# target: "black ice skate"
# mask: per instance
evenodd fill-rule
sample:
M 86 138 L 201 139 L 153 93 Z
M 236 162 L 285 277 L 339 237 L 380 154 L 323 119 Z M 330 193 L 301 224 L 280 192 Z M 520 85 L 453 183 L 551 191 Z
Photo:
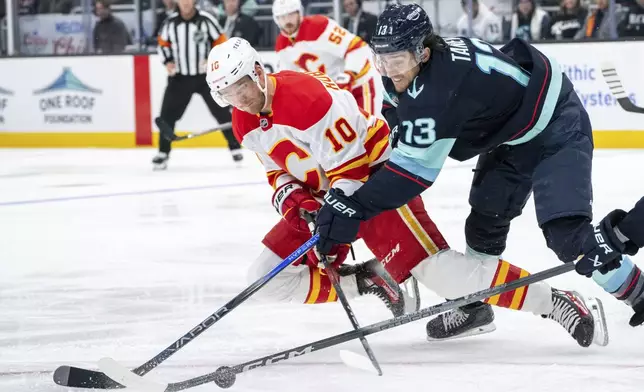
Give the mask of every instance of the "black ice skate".
M 233 161 L 237 163 L 242 162 L 244 157 L 241 149 L 231 149 L 230 152 L 232 156 Z
M 343 265 L 337 270 L 341 276 L 355 275 L 357 283 L 358 293 L 361 295 L 373 294 L 382 300 L 395 317 L 402 316 L 405 312 L 405 303 L 403 293 L 399 286 L 384 268 L 378 260 L 373 259 L 364 263 L 353 265 Z
M 165 170 L 167 167 L 167 163 L 169 159 L 169 154 L 164 152 L 158 152 L 154 157 L 152 161 L 154 170 Z
M 631 318 L 629 322 L 629 324 L 633 327 L 635 327 L 643 324 L 644 322 L 644 298 L 643 300 L 636 304 L 633 308 L 635 312 L 635 313 Z
M 491 306 L 482 302 L 475 302 L 475 303 L 443 313 L 428 322 L 426 327 L 427 331 L 427 339 L 431 341 L 452 339 L 478 335 L 492 332 L 497 328 L 494 324 L 494 313 Z
M 590 298 L 586 301 L 577 293 L 573 291 L 567 291 L 552 289 L 553 308 L 550 314 L 542 315 L 542 317 L 554 320 L 562 326 L 578 343 L 581 347 L 588 347 L 594 342 L 599 345 L 606 345 L 608 342 L 608 337 L 603 307 L 600 300 L 595 298 Z

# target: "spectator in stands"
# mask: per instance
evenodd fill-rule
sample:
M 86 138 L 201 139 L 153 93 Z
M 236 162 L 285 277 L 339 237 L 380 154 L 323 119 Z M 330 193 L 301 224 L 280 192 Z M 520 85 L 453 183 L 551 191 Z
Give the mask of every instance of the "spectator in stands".
M 497 43 L 502 41 L 502 23 L 500 18 L 496 15 L 484 4 L 479 0 L 471 0 L 472 4 L 472 36 L 488 42 Z M 468 0 L 461 0 L 464 15 L 457 22 L 458 35 L 468 36 Z
M 618 33 L 620 37 L 644 37 L 644 0 L 635 0 L 626 6 L 626 11 L 618 27 Z
M 223 27 L 225 35 L 229 38 L 234 37 L 239 37 L 248 41 L 253 46 L 257 46 L 259 42 L 261 32 L 260 27 L 253 17 L 247 15 L 240 11 L 240 0 L 224 0 L 224 7 L 225 15 L 220 18 L 219 22 Z
M 240 5 L 241 13 L 248 16 L 255 16 L 258 11 L 258 2 L 255 0 L 240 0 Z M 218 18 L 224 17 L 226 14 L 224 7 L 223 0 L 211 0 L 211 7 L 206 7 L 206 10 L 212 13 Z M 272 3 L 272 0 L 269 2 Z
M 177 12 L 177 6 L 174 0 L 162 0 L 164 5 L 164 10 L 157 13 L 156 20 L 156 24 L 153 36 L 151 37 L 156 43 L 156 38 L 159 34 L 159 32 L 163 23 L 171 13 Z
M 587 39 L 591 38 L 604 39 L 614 38 L 611 29 L 617 25 L 618 18 L 614 18 L 615 23 L 611 25 L 609 14 L 609 4 L 610 0 L 597 0 L 597 9 L 589 13 L 584 25 L 576 35 L 574 39 Z
M 542 9 L 536 4 L 535 0 L 518 0 L 516 10 L 512 16 L 510 35 L 509 39 L 520 38 L 529 41 L 541 40 L 546 38 L 548 34 L 548 30 L 550 26 L 550 18 L 547 12 Z
M 39 5 L 39 0 L 19 0 L 18 2 L 17 0 L 18 7 L 18 11 L 19 15 L 23 15 L 36 14 L 38 13 Z
M 93 32 L 94 48 L 96 53 L 107 54 L 112 54 L 124 52 L 126 46 L 132 44 L 131 38 L 124 23 L 118 18 L 112 15 L 109 0 L 98 0 L 95 4 L 95 10 L 96 14 L 99 19 L 96 24 Z
M 582 28 L 585 22 L 587 14 L 586 8 L 582 7 L 579 0 L 561 0 L 560 9 L 554 16 L 549 31 L 548 38 L 560 40 L 563 39 L 573 39 Z
M 345 11 L 348 15 L 348 17 L 344 19 L 343 26 L 345 28 L 355 35 L 360 36 L 365 42 L 369 43 L 372 35 L 373 35 L 377 22 L 378 18 L 377 16 L 362 10 L 362 0 L 343 0 L 343 6 Z

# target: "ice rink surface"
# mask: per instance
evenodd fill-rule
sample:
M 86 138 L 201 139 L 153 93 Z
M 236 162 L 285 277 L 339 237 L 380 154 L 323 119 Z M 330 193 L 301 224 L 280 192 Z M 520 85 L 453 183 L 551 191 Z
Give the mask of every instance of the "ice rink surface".
M 271 190 L 256 159 L 248 153 L 242 166 L 237 168 L 224 149 L 175 150 L 167 172 L 151 171 L 152 150 L 10 150 L 0 150 L 0 392 L 70 391 L 53 383 L 51 373 L 62 364 L 93 368 L 101 357 L 110 356 L 132 368 L 148 360 L 246 287 L 246 270 L 262 248 L 260 239 L 279 218 L 270 204 Z M 496 309 L 496 333 L 465 339 L 429 344 L 425 339 L 425 320 L 368 337 L 385 373 L 381 378 L 345 366 L 338 357 L 340 347 L 362 352 L 357 341 L 240 375 L 231 391 L 347 391 L 482 391 L 644 392 L 644 328 L 634 329 L 627 325 L 632 310 L 612 298 L 590 280 L 572 273 L 552 280 L 554 286 L 601 297 L 606 309 L 611 340 L 607 347 L 580 348 L 558 324 L 533 315 Z M 175 382 L 335 334 L 352 328 L 339 304 L 311 305 L 289 304 L 269 305 L 250 300 L 148 375 L 166 382 Z M 644 151 L 597 150 L 594 162 L 595 220 L 617 207 L 628 209 L 644 194 Z M 467 200 L 473 162 L 449 162 L 436 183 L 424 196 L 428 210 L 454 249 L 464 249 L 463 223 L 469 211 Z M 539 271 L 560 263 L 546 245 L 536 223 L 531 200 L 522 216 L 513 222 L 505 258 L 531 271 Z M 363 298 L 351 302 L 362 326 L 391 316 L 377 299 Z M 442 300 L 423 289 L 424 307 Z M 370 256 L 362 244 L 356 247 L 360 261 Z M 209 383 L 193 391 L 215 391 L 220 388 Z M 637 255 L 634 262 L 644 266 L 644 255 Z

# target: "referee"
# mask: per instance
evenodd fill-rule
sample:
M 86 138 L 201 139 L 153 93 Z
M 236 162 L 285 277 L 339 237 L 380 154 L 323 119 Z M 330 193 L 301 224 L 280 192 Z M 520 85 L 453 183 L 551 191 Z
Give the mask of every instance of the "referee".
M 205 80 L 205 68 L 209 52 L 212 47 L 225 41 L 226 37 L 214 16 L 196 8 L 195 0 L 178 0 L 178 12 L 170 14 L 160 29 L 158 40 L 158 51 L 166 67 L 169 77 L 162 104 L 160 116 L 173 130 L 176 123 L 183 115 L 194 93 L 200 94 L 203 98 L 211 113 L 220 125 L 231 121 L 231 115 L 228 108 L 223 108 L 216 104 L 210 94 L 210 90 Z M 160 136 L 159 147 L 159 152 L 153 159 L 154 168 L 158 170 L 166 169 L 171 149 L 171 142 Z M 234 136 L 232 130 L 222 131 L 226 139 L 234 161 L 241 161 L 243 157 L 240 145 Z

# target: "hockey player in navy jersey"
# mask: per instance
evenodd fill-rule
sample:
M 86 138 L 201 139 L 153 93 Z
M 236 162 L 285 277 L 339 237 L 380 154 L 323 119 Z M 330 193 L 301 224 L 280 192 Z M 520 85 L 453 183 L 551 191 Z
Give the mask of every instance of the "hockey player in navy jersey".
M 381 14 L 371 43 L 387 92 L 383 112 L 392 130 L 390 140 L 394 148 L 390 160 L 351 196 L 333 189 L 325 195 L 326 203 L 317 216 L 318 250 L 324 254 L 335 244 L 353 242 L 360 223 L 386 210 L 397 208 L 435 183 L 447 156 L 462 161 L 479 156 L 469 197 L 471 211 L 465 225 L 467 252 L 479 256 L 482 264 L 491 258 L 498 259 L 505 249 L 511 221 L 521 213 L 531 192 L 534 196 L 537 220 L 548 245 L 564 263 L 576 261 L 576 272 L 591 277 L 607 291 L 633 308 L 635 313 L 630 322 L 633 327 L 644 322 L 644 276 L 627 255 L 633 255 L 642 244 L 642 232 L 638 240 L 616 230 L 627 219 L 625 211 L 615 210 L 602 219 L 596 227 L 592 225 L 592 195 L 591 172 L 593 141 L 590 120 L 571 83 L 555 60 L 548 57 L 524 41 L 515 39 L 499 50 L 476 38 L 442 38 L 434 33 L 429 18 L 421 6 L 392 4 Z M 477 325 L 465 322 L 469 318 L 490 319 L 479 315 L 493 312 L 488 304 L 478 304 L 446 313 L 428 322 L 428 333 L 444 334 L 441 328 L 473 328 Z M 448 319 L 465 320 L 459 323 L 446 323 Z M 637 206 L 644 209 L 644 201 Z

